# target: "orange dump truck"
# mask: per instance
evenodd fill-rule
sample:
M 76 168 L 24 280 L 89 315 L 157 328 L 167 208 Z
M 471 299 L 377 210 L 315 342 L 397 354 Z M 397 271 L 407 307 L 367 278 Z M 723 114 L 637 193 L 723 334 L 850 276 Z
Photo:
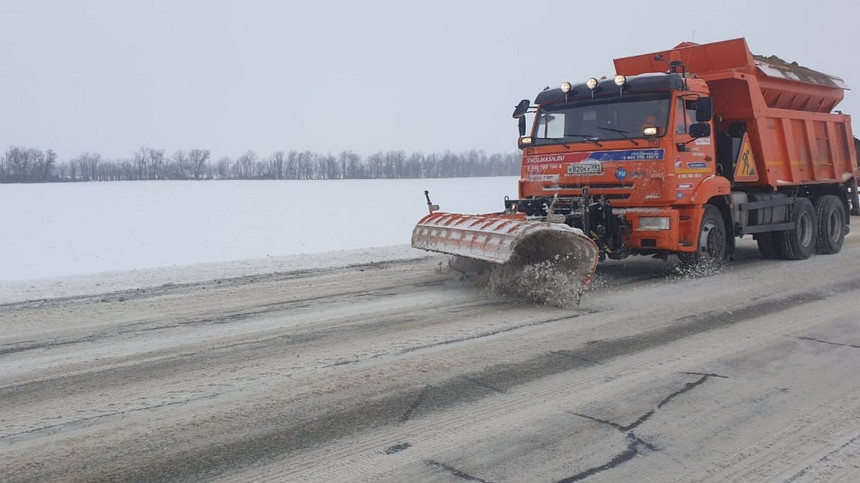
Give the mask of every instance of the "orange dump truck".
M 520 129 L 519 145 L 523 153 L 518 200 L 505 200 L 505 213 L 478 216 L 522 224 L 563 224 L 578 231 L 569 246 L 586 246 L 585 237 L 597 247 L 596 257 L 620 259 L 632 254 L 663 256 L 675 254 L 688 265 L 718 265 L 732 256 L 736 238 L 751 234 L 766 257 L 803 260 L 813 253 L 837 253 L 841 248 L 852 210 L 857 211 L 858 159 L 849 116 L 834 110 L 847 88 L 840 79 L 777 58 L 754 56 L 742 38 L 706 44 L 683 43 L 669 50 L 615 59 L 616 76 L 542 90 L 533 103 L 523 99 L 513 112 Z M 462 216 L 431 212 L 413 231 L 413 246 L 430 249 L 416 233 L 423 227 L 424 238 L 436 243 L 436 251 L 481 259 L 481 245 L 501 243 L 475 223 L 467 233 L 455 233 L 458 220 L 438 223 L 438 216 Z M 469 237 L 470 253 L 457 249 Z M 533 117 L 530 130 L 525 118 Z

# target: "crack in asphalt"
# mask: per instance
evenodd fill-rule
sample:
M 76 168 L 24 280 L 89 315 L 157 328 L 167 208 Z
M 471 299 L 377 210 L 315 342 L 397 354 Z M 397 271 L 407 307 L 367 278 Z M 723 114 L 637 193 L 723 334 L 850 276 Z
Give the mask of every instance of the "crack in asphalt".
M 654 451 L 657 451 L 653 446 L 643 441 L 631 432 L 627 433 L 628 445 L 626 449 L 614 457 L 607 463 L 597 467 L 591 468 L 577 474 L 561 480 L 557 483 L 569 483 L 582 480 L 599 473 L 609 470 L 627 462 L 639 455 L 643 448 Z
M 468 474 L 460 470 L 450 466 L 443 463 L 432 460 L 427 460 L 426 463 L 427 465 L 439 468 L 444 470 L 448 472 L 452 475 L 460 479 L 467 481 L 472 481 L 484 483 L 489 483 L 488 481 Z
M 418 395 L 409 408 L 400 418 L 400 422 L 403 423 L 409 420 L 415 413 L 419 407 L 426 398 L 428 393 L 432 387 L 428 385 L 424 387 L 422 391 Z
M 703 374 L 686 372 L 682 374 L 701 376 L 698 380 L 686 383 L 682 388 L 668 395 L 656 405 L 654 409 L 649 410 L 629 425 L 623 426 L 614 422 L 580 413 L 571 412 L 571 414 L 602 424 L 610 426 L 622 433 L 626 434 L 629 441 L 626 449 L 612 458 L 605 464 L 590 468 L 565 479 L 559 480 L 559 483 L 568 483 L 581 480 L 598 473 L 610 470 L 634 458 L 641 452 L 642 448 L 652 451 L 659 451 L 659 449 L 639 438 L 633 431 L 642 424 L 646 422 L 659 410 L 676 397 L 692 390 L 705 382 L 712 377 L 727 378 L 727 376 L 709 373 Z
M 657 409 L 661 408 L 667 404 L 674 398 L 691 390 L 707 381 L 712 376 L 707 374 L 701 376 L 701 378 L 696 381 L 686 383 L 684 387 L 674 392 L 668 396 L 657 405 Z M 725 378 L 727 377 L 719 376 Z
M 801 337 L 796 337 L 797 339 L 815 342 L 830 345 L 836 346 L 853 348 L 860 349 L 860 345 L 851 344 L 834 342 L 815 338 L 810 337 L 800 336 Z

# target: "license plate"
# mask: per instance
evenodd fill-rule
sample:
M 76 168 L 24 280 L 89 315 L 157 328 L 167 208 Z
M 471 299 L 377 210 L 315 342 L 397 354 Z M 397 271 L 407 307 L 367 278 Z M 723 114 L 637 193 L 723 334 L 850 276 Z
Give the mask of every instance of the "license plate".
M 586 175 L 603 174 L 601 163 L 580 163 L 578 164 L 572 164 L 568 165 L 567 172 L 568 175 Z

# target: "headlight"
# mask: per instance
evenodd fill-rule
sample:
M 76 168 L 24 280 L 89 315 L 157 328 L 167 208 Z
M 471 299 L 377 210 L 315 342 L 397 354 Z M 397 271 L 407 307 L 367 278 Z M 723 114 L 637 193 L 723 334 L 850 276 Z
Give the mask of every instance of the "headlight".
M 670 217 L 640 217 L 638 220 L 638 225 L 637 230 L 649 231 L 668 230 L 670 229 Z
M 621 87 L 625 85 L 626 83 L 626 77 L 623 75 L 619 74 L 614 77 L 614 82 L 617 86 Z
M 561 85 L 561 90 L 564 94 L 568 94 L 571 90 L 573 85 L 569 82 L 563 82 Z
M 533 142 L 533 138 L 530 136 L 526 136 L 518 138 L 518 148 L 520 149 L 524 149 L 529 146 L 531 146 Z
M 586 85 L 590 90 L 594 90 L 598 85 L 598 80 L 595 78 L 590 78 L 586 81 Z

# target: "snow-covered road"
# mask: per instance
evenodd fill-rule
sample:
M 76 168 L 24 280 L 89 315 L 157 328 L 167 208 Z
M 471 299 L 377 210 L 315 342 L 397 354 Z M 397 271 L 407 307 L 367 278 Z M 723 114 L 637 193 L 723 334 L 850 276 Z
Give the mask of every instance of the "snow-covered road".
M 0 306 L 0 463 L 5 481 L 89 480 L 384 481 L 679 481 L 860 479 L 860 301 L 860 238 L 851 233 L 841 254 L 794 262 L 763 260 L 750 240 L 740 243 L 737 260 L 715 277 L 687 278 L 660 261 L 642 258 L 602 264 L 595 281 L 576 310 L 538 306 L 488 295 L 444 268 L 442 256 L 350 266 L 281 271 L 19 303 Z

